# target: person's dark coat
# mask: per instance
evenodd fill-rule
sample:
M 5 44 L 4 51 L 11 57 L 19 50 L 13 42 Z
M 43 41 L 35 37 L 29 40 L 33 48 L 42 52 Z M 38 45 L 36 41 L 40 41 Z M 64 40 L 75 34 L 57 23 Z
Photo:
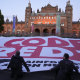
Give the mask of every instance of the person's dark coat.
M 24 66 L 28 72 L 30 71 L 26 63 L 23 58 L 23 57 L 17 55 L 13 55 L 7 68 L 11 68 L 12 73 L 11 76 L 17 75 L 21 75 L 22 73 L 22 65 L 24 65 Z
M 71 75 L 72 75 L 74 69 L 77 73 L 78 71 L 79 70 L 75 67 L 73 62 L 67 59 L 64 59 L 60 61 L 58 65 L 54 68 L 53 69 L 53 70 L 58 71 L 57 74 L 56 80 L 70 80 L 71 79 Z

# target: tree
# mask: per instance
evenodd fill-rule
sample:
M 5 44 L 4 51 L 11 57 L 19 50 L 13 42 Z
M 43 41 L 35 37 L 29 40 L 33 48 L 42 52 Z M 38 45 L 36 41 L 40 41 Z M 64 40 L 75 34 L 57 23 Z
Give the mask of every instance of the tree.
M 1 9 L 0 12 L 0 34 L 4 29 L 4 25 L 3 27 L 4 21 L 4 17 L 1 12 Z

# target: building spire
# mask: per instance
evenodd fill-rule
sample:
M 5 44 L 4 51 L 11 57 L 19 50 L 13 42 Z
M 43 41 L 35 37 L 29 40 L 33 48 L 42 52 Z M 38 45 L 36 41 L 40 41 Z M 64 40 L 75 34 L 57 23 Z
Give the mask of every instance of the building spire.
M 50 0 L 49 0 L 48 4 L 50 4 Z
M 68 0 L 67 5 L 70 5 L 70 0 Z
M 31 6 L 30 0 L 29 0 L 28 7 L 32 7 Z
M 30 4 L 30 0 L 29 0 L 29 2 Z
M 67 0 L 67 2 L 70 2 L 70 0 Z

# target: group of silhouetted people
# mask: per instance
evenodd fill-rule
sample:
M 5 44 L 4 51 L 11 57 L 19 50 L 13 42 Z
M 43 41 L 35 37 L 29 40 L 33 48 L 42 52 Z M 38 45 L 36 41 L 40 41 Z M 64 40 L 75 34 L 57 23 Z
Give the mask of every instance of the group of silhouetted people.
M 71 76 L 73 73 L 74 70 L 76 73 L 79 73 L 77 68 L 76 68 L 74 64 L 70 59 L 69 61 L 69 56 L 66 52 L 63 57 L 63 60 L 60 61 L 59 64 L 58 64 L 53 68 L 51 70 L 56 72 L 57 73 L 56 80 L 71 80 Z M 27 72 L 31 72 L 30 71 L 26 63 L 23 58 L 23 57 L 20 56 L 20 51 L 16 51 L 16 53 L 17 54 L 13 55 L 7 68 L 9 68 L 7 69 L 11 68 L 11 78 L 15 78 L 15 80 L 16 80 L 21 77 L 23 76 L 22 67 L 22 65 L 24 65 L 27 71 Z

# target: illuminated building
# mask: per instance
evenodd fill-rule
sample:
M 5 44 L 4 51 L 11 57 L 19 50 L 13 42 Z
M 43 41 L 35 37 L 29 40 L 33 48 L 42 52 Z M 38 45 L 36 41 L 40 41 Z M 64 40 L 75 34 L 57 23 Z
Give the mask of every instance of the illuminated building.
M 48 35 L 52 35 L 67 36 L 65 35 L 70 36 L 79 36 L 80 34 L 80 29 L 79 25 L 80 26 L 79 22 L 72 22 L 73 12 L 73 8 L 71 4 L 70 5 L 70 0 L 66 3 L 65 12 L 58 8 L 58 6 L 53 7 L 52 5 L 48 4 L 48 5 L 41 8 L 41 10 L 40 12 L 38 8 L 37 12 L 36 14 L 33 10 L 32 12 L 31 4 L 29 1 L 28 6 L 27 8 L 26 6 L 25 15 L 25 22 L 18 22 L 17 16 L 16 19 L 15 34 L 21 34 L 21 35 L 25 34 L 40 35 L 41 35 L 41 36 L 46 34 Z M 13 23 L 11 21 L 10 23 L 8 19 L 7 19 L 4 25 L 4 32 L 2 33 L 7 33 L 12 34 Z M 57 20 L 59 19 L 58 17 L 60 17 L 60 19 L 61 20 Z M 60 21 L 60 23 L 58 22 Z

